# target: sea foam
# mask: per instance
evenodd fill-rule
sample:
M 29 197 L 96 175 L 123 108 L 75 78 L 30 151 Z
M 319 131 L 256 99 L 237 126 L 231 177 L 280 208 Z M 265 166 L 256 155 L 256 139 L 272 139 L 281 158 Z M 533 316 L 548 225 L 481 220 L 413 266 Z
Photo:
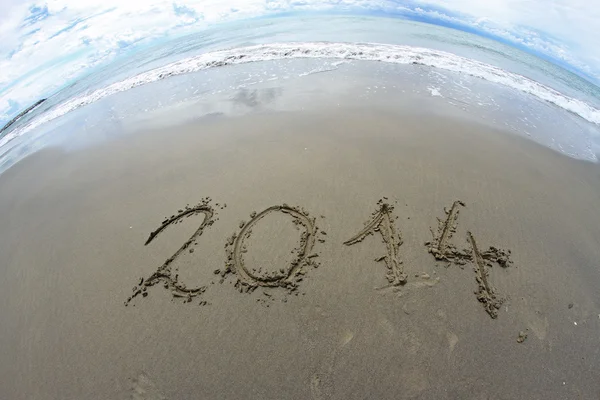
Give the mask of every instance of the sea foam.
M 491 65 L 443 51 L 409 46 L 367 43 L 293 42 L 267 44 L 236 48 L 206 53 L 174 62 L 158 68 L 147 71 L 99 89 L 80 95 L 55 106 L 23 126 L 15 129 L 0 140 L 0 146 L 44 123 L 64 115 L 76 109 L 99 100 L 105 97 L 169 77 L 223 66 L 273 60 L 313 58 L 374 61 L 399 64 L 417 64 L 442 69 L 483 79 L 527 93 L 577 115 L 590 122 L 600 125 L 600 111 L 585 102 L 565 95 L 543 84 L 518 74 L 512 73 Z

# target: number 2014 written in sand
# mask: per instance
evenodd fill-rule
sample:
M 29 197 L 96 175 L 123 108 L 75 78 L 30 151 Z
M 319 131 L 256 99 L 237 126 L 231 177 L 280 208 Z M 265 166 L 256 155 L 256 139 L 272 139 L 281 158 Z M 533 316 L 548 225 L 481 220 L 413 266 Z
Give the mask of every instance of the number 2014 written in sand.
M 284 204 L 269 207 L 259 213 L 251 212 L 249 220 L 240 222 L 238 231 L 228 238 L 225 245 L 226 261 L 223 267 L 213 270 L 222 284 L 229 276 L 235 280 L 235 286 L 241 293 L 250 293 L 259 288 L 279 288 L 287 294 L 296 294 L 309 269 L 319 267 L 317 260 L 318 254 L 312 251 L 316 244 L 325 242 L 326 232 L 319 229 L 315 218 L 302 208 Z M 475 273 L 476 289 L 474 294 L 491 318 L 496 318 L 500 307 L 504 300 L 490 284 L 488 269 L 496 264 L 503 268 L 509 267 L 512 263 L 510 259 L 511 252 L 492 246 L 483 251 L 479 248 L 473 233 L 468 231 L 466 237 L 467 247 L 459 250 L 451 240 L 457 229 L 459 211 L 466 204 L 457 199 L 450 207 L 445 209 L 443 218 L 438 218 L 437 232 L 431 229 L 432 239 L 424 243 L 428 252 L 437 260 L 460 266 L 471 264 Z M 194 252 L 194 246 L 204 231 L 215 223 L 216 208 L 224 209 L 227 204 L 211 206 L 211 198 L 206 198 L 194 207 L 187 206 L 163 221 L 161 225 L 149 235 L 145 245 L 149 244 L 168 227 L 181 222 L 186 218 L 201 214 L 205 215 L 202 222 L 190 238 L 151 275 L 147 278 L 140 278 L 131 295 L 125 302 L 126 307 L 138 296 L 147 297 L 149 288 L 159 284 L 170 291 L 175 298 L 181 298 L 185 302 L 192 302 L 194 298 L 199 297 L 207 290 L 207 286 L 189 288 L 179 280 L 178 268 L 172 264 L 184 251 Z M 252 229 L 266 216 L 272 213 L 281 213 L 289 217 L 301 232 L 299 245 L 292 250 L 293 258 L 289 265 L 263 272 L 261 268 L 246 268 L 243 255 L 247 250 L 246 240 L 252 233 Z M 395 223 L 394 207 L 384 198 L 377 202 L 377 207 L 361 230 L 342 244 L 349 246 L 358 244 L 371 235 L 379 235 L 385 247 L 385 254 L 374 261 L 385 263 L 387 287 L 397 288 L 405 285 L 409 279 L 400 256 L 400 250 L 403 243 L 402 236 Z M 417 279 L 428 279 L 427 274 L 417 275 Z M 268 299 L 273 296 L 268 292 L 263 292 Z M 206 301 L 200 299 L 200 305 L 208 305 Z

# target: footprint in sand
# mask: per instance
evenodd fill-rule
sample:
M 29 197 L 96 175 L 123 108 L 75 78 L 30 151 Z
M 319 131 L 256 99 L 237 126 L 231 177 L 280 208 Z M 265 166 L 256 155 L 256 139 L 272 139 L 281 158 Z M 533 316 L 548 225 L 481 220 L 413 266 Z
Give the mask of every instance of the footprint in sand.
M 131 400 L 164 400 L 167 398 L 162 395 L 155 385 L 145 373 L 141 373 L 139 376 L 131 381 Z
M 347 330 L 341 337 L 338 345 L 327 357 L 323 362 L 319 372 L 312 376 L 310 383 L 311 396 L 313 400 L 318 400 L 331 398 L 334 393 L 334 385 L 333 376 L 334 368 L 337 356 L 342 349 L 351 342 L 354 337 L 354 333 Z
M 549 304 L 551 296 L 550 294 L 536 285 L 529 285 L 524 288 L 528 296 L 515 303 L 514 306 L 529 330 L 535 337 L 541 341 L 546 340 L 549 329 L 549 322 L 545 312 L 544 304 Z M 550 347 L 550 342 L 546 344 Z
M 446 334 L 446 336 L 448 341 L 449 351 L 448 358 L 452 355 L 454 349 L 459 340 L 458 336 L 454 333 L 449 331 Z

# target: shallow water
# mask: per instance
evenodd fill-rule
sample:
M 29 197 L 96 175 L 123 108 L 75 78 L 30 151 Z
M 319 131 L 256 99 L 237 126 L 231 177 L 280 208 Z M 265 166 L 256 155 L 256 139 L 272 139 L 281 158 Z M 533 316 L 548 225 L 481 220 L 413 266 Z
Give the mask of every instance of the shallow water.
M 138 86 L 163 80 L 172 81 L 172 75 L 186 74 L 207 68 L 225 69 L 214 73 L 220 80 L 225 75 L 231 86 L 225 87 L 208 79 L 194 86 L 192 91 L 170 91 L 171 82 L 152 87 L 165 89 L 155 96 L 158 101 L 153 107 L 169 110 L 185 97 L 192 100 L 219 91 L 235 89 L 274 80 L 281 80 L 342 69 L 340 78 L 345 78 L 343 64 L 348 61 L 358 65 L 361 60 L 424 65 L 427 76 L 419 79 L 421 84 L 409 89 L 450 97 L 454 104 L 478 108 L 474 113 L 500 111 L 500 123 L 528 135 L 539 124 L 534 120 L 551 115 L 556 119 L 569 119 L 569 113 L 577 116 L 578 131 L 586 131 L 583 135 L 564 128 L 564 134 L 554 138 L 553 147 L 575 157 L 596 161 L 600 138 L 598 132 L 600 96 L 598 88 L 566 70 L 533 56 L 505 45 L 467 33 L 420 23 L 387 18 L 314 16 L 310 17 L 286 17 L 234 23 L 204 32 L 156 44 L 95 71 L 86 77 L 71 83 L 68 87 L 50 98 L 44 105 L 20 120 L 0 138 L 1 153 L 50 129 L 46 124 L 79 108 Z M 521 115 L 500 106 L 495 92 L 490 96 L 487 81 L 510 88 L 503 96 Z M 259 65 L 232 70 L 227 65 L 256 61 Z M 539 101 L 546 103 L 556 112 L 540 113 Z M 126 101 L 115 101 L 125 103 L 124 114 L 133 106 Z M 314 59 L 299 61 L 285 62 L 299 57 Z M 520 108 L 513 106 L 514 98 L 519 99 Z M 10 142 L 21 136 L 27 137 L 16 143 Z M 376 82 L 373 87 L 385 86 L 385 82 Z M 278 62 L 264 62 L 267 60 L 282 60 Z M 397 71 L 393 66 L 383 67 Z

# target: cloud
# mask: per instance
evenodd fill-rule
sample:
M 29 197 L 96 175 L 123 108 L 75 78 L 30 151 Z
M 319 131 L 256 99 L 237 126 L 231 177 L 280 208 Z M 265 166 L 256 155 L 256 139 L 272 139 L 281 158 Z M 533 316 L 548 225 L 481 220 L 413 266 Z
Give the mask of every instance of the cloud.
M 591 79 L 600 80 L 600 49 L 596 43 L 600 33 L 600 7 L 592 6 L 588 0 L 407 0 L 228 0 L 129 0 L 54 0 L 38 1 L 0 0 L 0 38 L 0 110 L 0 123 L 43 96 L 47 96 L 90 70 L 111 60 L 118 55 L 156 39 L 201 30 L 213 24 L 240 19 L 293 11 L 321 11 L 336 10 L 385 13 L 465 30 L 500 40 L 549 58 Z
M 193 18 L 197 18 L 198 15 L 196 11 L 192 8 L 186 6 L 186 5 L 175 3 L 173 3 L 172 5 L 176 16 L 188 16 Z
M 460 14 L 463 23 L 516 45 L 552 59 L 557 60 L 582 72 L 598 81 L 600 77 L 600 49 L 597 45 L 597 37 L 600 37 L 600 8 L 589 1 L 571 0 L 552 0 L 548 1 L 532 0 L 492 0 L 481 2 L 466 0 L 436 0 L 428 2 L 439 7 L 451 7 L 454 12 Z
M 22 26 L 26 26 L 34 24 L 47 18 L 50 16 L 47 5 L 39 6 L 33 5 L 29 7 L 29 15 L 24 18 Z

